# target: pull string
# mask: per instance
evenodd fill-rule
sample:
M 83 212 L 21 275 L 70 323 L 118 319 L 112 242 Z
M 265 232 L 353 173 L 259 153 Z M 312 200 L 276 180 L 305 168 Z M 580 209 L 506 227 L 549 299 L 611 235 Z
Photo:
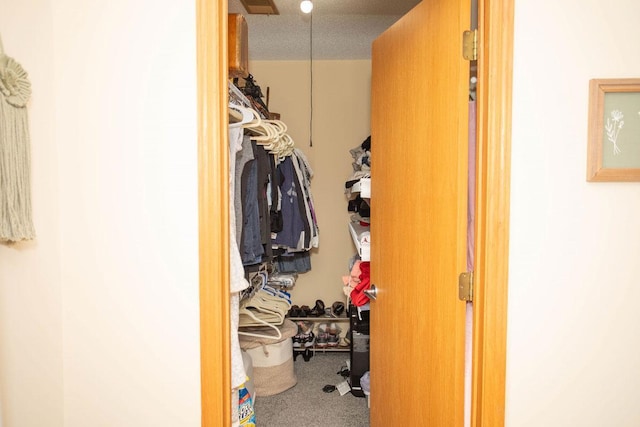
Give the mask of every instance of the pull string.
M 310 107 L 309 130 L 309 146 L 313 147 L 312 137 L 313 125 L 313 11 L 310 14 L 310 38 L 309 36 L 310 44 L 310 98 Z

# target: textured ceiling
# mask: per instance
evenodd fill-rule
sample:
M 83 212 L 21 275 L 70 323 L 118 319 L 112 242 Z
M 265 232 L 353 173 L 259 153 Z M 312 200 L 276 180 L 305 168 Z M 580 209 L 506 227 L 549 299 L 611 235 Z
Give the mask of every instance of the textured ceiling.
M 248 15 L 239 0 L 229 0 L 229 13 L 242 13 L 247 20 L 249 31 L 249 56 L 251 60 L 285 60 L 308 59 L 310 55 L 310 37 L 312 33 L 313 51 L 313 59 L 370 59 L 372 41 L 381 33 L 417 4 L 420 0 L 314 0 L 312 30 L 310 16 L 302 13 L 299 8 L 300 0 L 274 0 L 280 15 Z

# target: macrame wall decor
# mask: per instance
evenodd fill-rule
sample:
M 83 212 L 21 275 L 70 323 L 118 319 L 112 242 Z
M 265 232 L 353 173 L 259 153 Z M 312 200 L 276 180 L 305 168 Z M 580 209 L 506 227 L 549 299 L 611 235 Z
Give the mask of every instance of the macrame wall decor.
M 0 38 L 0 241 L 13 242 L 32 239 L 36 236 L 32 220 L 30 177 L 30 143 L 28 118 L 26 106 L 31 94 L 31 87 L 27 74 L 18 62 L 4 53 L 2 41 Z

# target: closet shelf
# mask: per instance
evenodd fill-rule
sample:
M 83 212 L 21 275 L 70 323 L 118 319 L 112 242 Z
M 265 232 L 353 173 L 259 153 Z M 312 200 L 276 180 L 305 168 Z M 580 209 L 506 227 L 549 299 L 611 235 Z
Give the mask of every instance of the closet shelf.
M 349 318 L 344 316 L 336 317 L 330 317 L 326 316 L 324 317 L 288 317 L 286 318 L 292 321 L 310 321 L 315 323 L 330 322 L 342 322 L 349 321 Z
M 309 347 L 313 352 L 315 356 L 316 353 L 339 352 L 348 352 L 350 351 L 350 347 L 331 346 L 322 347 L 313 345 L 315 346 L 311 347 Z M 305 350 L 304 346 L 303 348 L 294 348 L 294 352 L 299 352 L 301 353 L 305 351 Z
M 370 226 L 364 226 L 357 222 L 349 222 L 349 229 L 353 240 L 361 260 L 362 261 L 370 261 Z

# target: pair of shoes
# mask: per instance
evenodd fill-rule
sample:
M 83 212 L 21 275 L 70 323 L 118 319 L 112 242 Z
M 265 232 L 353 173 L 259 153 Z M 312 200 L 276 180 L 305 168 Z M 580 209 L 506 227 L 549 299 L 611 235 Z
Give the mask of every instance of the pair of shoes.
M 311 309 L 306 305 L 304 305 L 300 307 L 296 305 L 292 305 L 289 310 L 287 314 L 288 317 L 293 317 L 291 318 L 300 317 L 307 317 L 311 316 Z
M 315 340 L 315 336 L 313 332 L 309 332 L 307 333 L 300 333 L 292 337 L 293 344 L 292 345 L 294 349 L 301 349 L 302 347 L 309 348 L 314 346 Z
M 318 327 L 318 332 L 316 340 L 316 345 L 319 347 L 324 347 L 328 346 L 333 347 L 337 347 L 340 341 L 340 335 L 342 331 L 340 327 L 335 323 L 321 323 Z
M 289 310 L 287 314 L 288 317 L 300 317 L 300 308 L 296 305 L 292 305 Z
M 321 317 L 325 315 L 325 303 L 321 300 L 316 300 L 315 305 L 312 310 L 309 306 L 305 305 L 300 307 L 296 305 L 291 306 L 288 312 L 288 317 L 296 317 L 300 318 L 309 317 Z
M 313 347 L 313 333 L 311 333 L 311 339 L 310 344 L 309 346 L 306 342 L 304 345 L 304 349 L 303 351 L 302 346 L 296 347 L 295 346 L 295 341 L 294 343 L 293 356 L 293 360 L 296 361 L 297 357 L 301 354 L 305 362 L 307 362 L 312 358 L 313 354 L 312 345 Z
M 313 323 L 305 321 L 297 321 L 298 330 L 297 334 L 292 338 L 293 344 L 294 349 L 299 349 L 303 347 L 308 348 L 313 347 L 315 340 L 315 336 L 313 332 Z
M 315 343 L 317 347 L 322 348 L 327 347 L 328 343 L 328 339 L 329 337 L 328 333 L 323 331 L 319 331 L 317 335 Z

